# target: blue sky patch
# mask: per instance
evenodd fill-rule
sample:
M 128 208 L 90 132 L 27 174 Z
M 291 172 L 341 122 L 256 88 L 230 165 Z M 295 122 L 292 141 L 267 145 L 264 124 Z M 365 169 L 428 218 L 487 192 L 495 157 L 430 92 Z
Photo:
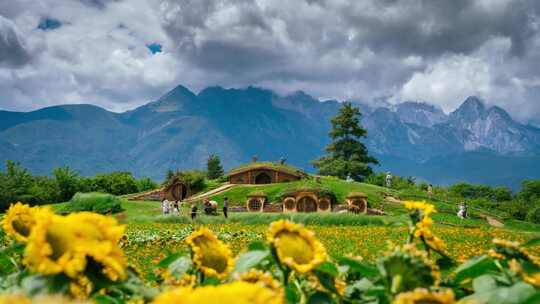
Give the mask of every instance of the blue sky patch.
M 152 54 L 156 54 L 157 53 L 162 52 L 162 45 L 158 43 L 151 43 L 153 44 L 148 44 L 146 45 L 148 49 L 149 49 Z
M 37 28 L 45 31 L 48 30 L 53 30 L 58 28 L 61 27 L 62 23 L 58 20 L 53 18 L 42 18 L 39 23 Z

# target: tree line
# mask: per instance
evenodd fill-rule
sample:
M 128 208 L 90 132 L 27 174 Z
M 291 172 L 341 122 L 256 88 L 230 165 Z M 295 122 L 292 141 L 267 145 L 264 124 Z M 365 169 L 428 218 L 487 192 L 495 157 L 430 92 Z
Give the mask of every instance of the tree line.
M 10 204 L 15 202 L 20 201 L 35 205 L 63 202 L 69 201 L 76 192 L 98 192 L 109 193 L 115 195 L 121 195 L 145 191 L 157 188 L 157 184 L 149 178 L 142 178 L 138 179 L 128 172 L 115 172 L 103 174 L 99 174 L 92 177 L 87 177 L 79 175 L 76 171 L 67 166 L 54 169 L 51 176 L 37 176 L 33 175 L 25 168 L 18 163 L 8 160 L 5 164 L 5 171 L 0 171 L 0 211 L 8 208 Z

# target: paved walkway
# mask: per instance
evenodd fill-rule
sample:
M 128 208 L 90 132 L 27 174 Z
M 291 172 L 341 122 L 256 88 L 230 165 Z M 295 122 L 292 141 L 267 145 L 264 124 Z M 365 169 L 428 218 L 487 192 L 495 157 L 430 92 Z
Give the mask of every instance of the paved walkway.
M 211 190 L 207 192 L 195 195 L 188 198 L 183 201 L 189 203 L 191 202 L 205 199 L 206 198 L 222 193 L 238 185 L 234 184 L 231 184 L 227 183 L 217 188 Z

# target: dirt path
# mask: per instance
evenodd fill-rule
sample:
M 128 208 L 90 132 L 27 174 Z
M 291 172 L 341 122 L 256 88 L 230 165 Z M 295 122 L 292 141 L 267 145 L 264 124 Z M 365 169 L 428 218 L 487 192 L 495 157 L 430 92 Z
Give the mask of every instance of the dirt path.
M 214 195 L 216 195 L 226 191 L 236 186 L 235 184 L 231 184 L 227 183 L 217 188 L 211 190 L 207 192 L 203 193 L 190 197 L 183 201 L 189 203 L 195 201 L 204 199 Z
M 504 224 L 498 220 L 490 216 L 486 215 L 481 215 L 485 218 L 489 225 L 493 226 L 494 227 L 500 228 L 504 227 Z

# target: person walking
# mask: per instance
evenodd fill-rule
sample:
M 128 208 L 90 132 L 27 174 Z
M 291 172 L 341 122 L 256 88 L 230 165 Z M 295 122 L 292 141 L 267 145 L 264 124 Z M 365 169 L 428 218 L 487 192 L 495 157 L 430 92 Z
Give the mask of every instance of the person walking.
M 172 210 L 173 212 L 173 214 L 178 215 L 179 211 L 179 205 L 178 201 L 174 201 Z
M 429 184 L 428 187 L 428 191 L 427 189 L 428 195 L 428 196 L 431 200 L 433 193 L 433 188 L 432 184 Z
M 197 214 L 197 206 L 196 204 L 192 204 L 191 209 L 191 219 L 194 220 L 196 218 Z
M 225 218 L 228 218 L 228 213 L 229 201 L 227 197 L 225 197 L 223 203 L 223 213 Z

